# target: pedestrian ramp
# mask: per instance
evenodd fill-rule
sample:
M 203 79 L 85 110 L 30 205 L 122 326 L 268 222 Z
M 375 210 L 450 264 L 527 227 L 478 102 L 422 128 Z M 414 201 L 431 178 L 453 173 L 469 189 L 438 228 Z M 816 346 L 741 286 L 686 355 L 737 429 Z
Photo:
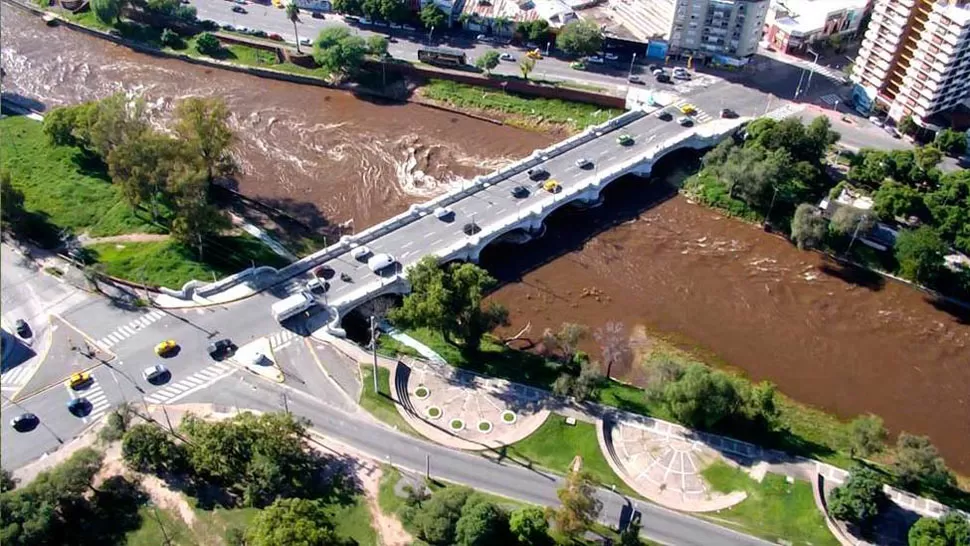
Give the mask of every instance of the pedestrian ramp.
M 167 384 L 143 398 L 146 403 L 159 404 L 172 403 L 190 394 L 207 387 L 232 374 L 236 370 L 230 363 L 220 362 L 207 367 L 179 381 Z
M 97 342 L 103 349 L 109 349 L 113 346 L 134 335 L 144 328 L 166 316 L 165 313 L 159 310 L 154 310 L 131 321 L 127 324 L 119 327 L 114 331 L 98 340 Z

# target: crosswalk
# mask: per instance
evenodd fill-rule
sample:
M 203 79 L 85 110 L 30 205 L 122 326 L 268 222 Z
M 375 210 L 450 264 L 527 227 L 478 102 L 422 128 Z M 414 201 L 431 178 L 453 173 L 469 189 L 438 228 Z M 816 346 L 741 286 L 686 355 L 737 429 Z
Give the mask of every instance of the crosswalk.
M 121 326 L 111 333 L 100 339 L 97 342 L 102 348 L 107 349 L 136 334 L 142 329 L 166 316 L 165 313 L 159 310 L 154 310 L 138 318 L 133 320 L 126 325 Z
M 35 359 L 27 363 L 23 363 L 11 369 L 4 371 L 0 376 L 0 382 L 3 390 L 16 390 L 27 383 L 40 362 Z
M 207 367 L 179 381 L 165 386 L 145 397 L 146 402 L 156 404 L 171 403 L 200 389 L 209 386 L 233 373 L 236 369 L 230 363 L 220 362 Z
M 285 348 L 299 336 L 290 330 L 282 330 L 270 336 L 270 345 L 272 349 L 276 350 Z
M 766 117 L 779 121 L 788 117 L 793 116 L 805 109 L 804 105 L 796 103 L 788 103 L 783 106 L 775 109 L 765 114 Z
M 76 391 L 67 386 L 70 397 L 75 399 L 80 398 L 86 399 L 91 405 L 91 411 L 81 419 L 86 423 L 95 422 L 107 412 L 111 405 L 99 381 L 93 375 L 90 385 L 83 389 Z
M 838 103 L 843 102 L 842 98 L 836 94 L 827 94 L 820 97 L 823 102 L 830 105 L 834 105 Z
M 684 105 L 690 104 L 695 108 L 695 113 L 691 117 L 694 119 L 695 123 L 703 123 L 713 120 L 713 116 L 698 108 L 686 99 L 679 99 L 669 105 L 678 109 Z

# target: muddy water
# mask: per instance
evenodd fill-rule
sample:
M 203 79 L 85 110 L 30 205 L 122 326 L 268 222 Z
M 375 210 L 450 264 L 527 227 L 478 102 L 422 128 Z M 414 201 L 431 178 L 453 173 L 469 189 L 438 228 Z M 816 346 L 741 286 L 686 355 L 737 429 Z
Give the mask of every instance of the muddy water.
M 319 225 L 325 221 L 340 223 L 352 221 L 359 230 L 401 211 L 413 202 L 421 201 L 463 178 L 481 173 L 551 142 L 552 138 L 413 105 L 381 105 L 357 99 L 350 94 L 268 80 L 148 56 L 63 28 L 48 29 L 36 18 L 5 7 L 2 19 L 2 65 L 5 71 L 4 90 L 42 101 L 49 107 L 99 98 L 120 91 L 144 94 L 160 119 L 165 117 L 177 99 L 192 96 L 223 96 L 233 114 L 231 125 L 240 138 L 234 154 L 240 166 L 239 189 L 246 194 L 284 205 Z
M 585 212 L 566 210 L 552 217 L 545 237 L 523 247 L 493 247 L 482 258 L 492 272 L 510 283 L 492 297 L 509 305 L 516 329 L 531 320 L 534 334 L 567 320 L 597 327 L 611 319 L 644 326 L 713 352 L 756 379 L 771 379 L 794 398 L 849 417 L 866 411 L 882 415 L 892 429 L 929 434 L 953 467 L 970 474 L 970 328 L 926 302 L 919 293 L 897 283 L 847 282 L 828 272 L 818 258 L 752 228 L 690 204 L 662 189 L 634 179 L 609 188 L 605 205 Z M 47 29 L 33 18 L 5 8 L 1 22 L 4 88 L 54 106 L 104 96 L 120 90 L 145 93 L 163 119 L 176 98 L 193 95 L 223 95 L 233 112 L 232 122 L 240 137 L 236 155 L 243 169 L 239 188 L 249 195 L 275 200 L 333 222 L 354 221 L 357 230 L 387 217 L 429 194 L 436 194 L 457 177 L 471 175 L 552 140 L 545 137 L 412 106 L 379 106 L 326 90 L 275 82 L 148 57 L 63 29 Z
M 841 279 L 814 253 L 801 252 L 783 240 L 670 195 L 658 184 L 645 188 L 643 181 L 631 178 L 607 189 L 604 206 L 586 211 L 564 210 L 551 217 L 544 237 L 521 247 L 497 246 L 483 253 L 483 264 L 508 284 L 491 297 L 509 306 L 513 333 L 532 321 L 532 336 L 537 338 L 546 326 L 555 329 L 564 321 L 580 322 L 596 329 L 612 319 L 673 335 L 678 341 L 710 351 L 756 380 L 769 379 L 793 398 L 848 417 L 869 411 L 883 416 L 891 430 L 929 434 L 953 468 L 970 473 L 970 327 L 928 303 L 920 293 L 900 283 L 863 279 L 855 284 Z

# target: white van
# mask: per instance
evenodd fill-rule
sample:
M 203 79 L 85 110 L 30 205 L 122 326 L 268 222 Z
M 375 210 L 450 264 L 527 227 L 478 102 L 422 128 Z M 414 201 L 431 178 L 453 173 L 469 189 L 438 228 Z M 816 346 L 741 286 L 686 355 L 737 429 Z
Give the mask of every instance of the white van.
M 368 260 L 368 267 L 372 272 L 377 273 L 395 263 L 395 259 L 390 254 L 383 253 L 375 255 Z

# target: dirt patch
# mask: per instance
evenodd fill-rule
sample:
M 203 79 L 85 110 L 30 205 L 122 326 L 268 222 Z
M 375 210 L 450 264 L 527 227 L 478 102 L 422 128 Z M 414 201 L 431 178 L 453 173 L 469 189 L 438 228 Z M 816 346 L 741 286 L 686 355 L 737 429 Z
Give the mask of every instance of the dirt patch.
M 89 246 L 94 244 L 107 243 L 129 243 L 152 242 L 166 241 L 171 237 L 167 234 L 134 233 L 122 235 L 102 237 L 92 237 L 82 234 L 77 240 L 84 246 Z
M 368 509 L 371 515 L 373 524 L 380 537 L 380 543 L 385 546 L 406 546 L 412 543 L 413 539 L 395 516 L 383 514 L 377 500 L 380 480 L 383 473 L 381 468 L 374 463 L 370 463 L 374 468 L 370 471 L 363 471 L 363 464 L 359 469 L 357 475 L 360 480 L 365 496 Z

